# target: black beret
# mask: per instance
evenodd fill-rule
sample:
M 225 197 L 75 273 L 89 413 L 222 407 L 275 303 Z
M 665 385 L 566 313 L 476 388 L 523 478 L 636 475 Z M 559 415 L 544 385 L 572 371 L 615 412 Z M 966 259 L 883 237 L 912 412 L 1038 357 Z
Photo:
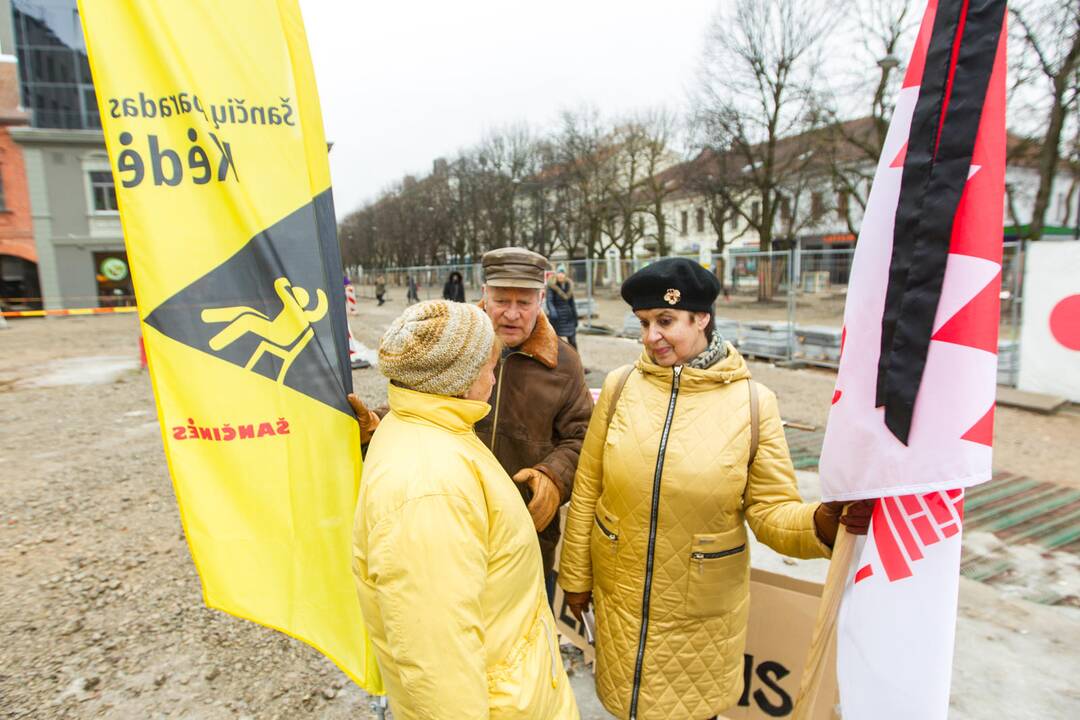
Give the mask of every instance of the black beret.
M 621 285 L 621 295 L 634 311 L 645 309 L 667 308 L 697 312 L 710 312 L 720 290 L 720 284 L 715 275 L 704 268 L 698 263 L 686 258 L 666 258 L 657 261 L 634 273 Z

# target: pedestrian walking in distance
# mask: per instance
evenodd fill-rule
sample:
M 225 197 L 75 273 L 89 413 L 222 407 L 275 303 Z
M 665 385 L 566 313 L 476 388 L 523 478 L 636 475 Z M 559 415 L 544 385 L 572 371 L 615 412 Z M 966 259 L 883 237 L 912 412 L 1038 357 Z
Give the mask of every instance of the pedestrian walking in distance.
M 462 274 L 457 271 L 453 271 L 444 285 L 443 290 L 443 299 L 455 302 L 465 302 L 465 292 Z
M 576 349 L 576 336 L 578 321 L 578 314 L 574 297 L 572 281 L 567 277 L 565 266 L 560 265 L 555 273 L 548 281 L 546 296 L 546 312 L 558 336 L 567 342 Z
M 375 287 L 375 295 L 378 302 L 378 306 L 382 306 L 385 302 L 386 286 L 386 281 L 384 276 L 380 275 L 376 278 Z

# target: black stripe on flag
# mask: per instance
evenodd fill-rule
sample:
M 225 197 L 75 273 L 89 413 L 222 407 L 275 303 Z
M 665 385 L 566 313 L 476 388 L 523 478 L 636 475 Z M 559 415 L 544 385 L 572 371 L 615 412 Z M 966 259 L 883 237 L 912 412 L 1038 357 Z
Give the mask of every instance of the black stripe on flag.
M 955 215 L 968 178 L 972 155 L 1004 17 L 1006 0 L 941 0 L 937 10 L 924 73 L 912 123 L 895 220 L 893 249 L 882 324 L 882 340 L 877 382 L 877 406 L 885 406 L 885 424 L 898 439 L 907 445 L 916 398 L 923 374 L 944 277 Z M 956 63 L 946 106 L 946 96 L 954 47 L 959 42 Z M 963 25 L 959 39 L 956 33 L 963 17 Z

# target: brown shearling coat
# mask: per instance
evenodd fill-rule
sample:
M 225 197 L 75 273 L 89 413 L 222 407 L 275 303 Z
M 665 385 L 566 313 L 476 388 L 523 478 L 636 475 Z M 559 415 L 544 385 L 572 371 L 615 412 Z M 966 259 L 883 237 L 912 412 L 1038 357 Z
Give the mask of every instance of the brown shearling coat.
M 558 487 L 562 503 L 569 502 L 580 452 L 593 408 L 592 397 L 586 385 L 581 361 L 576 351 L 565 342 L 559 340 L 546 317 L 541 312 L 531 336 L 520 346 L 505 354 L 495 369 L 496 383 L 489 400 L 492 411 L 475 426 L 476 434 L 492 451 L 504 469 L 511 477 L 523 468 L 533 467 L 547 474 Z M 555 548 L 560 538 L 559 524 L 557 518 L 538 534 L 545 574 L 553 569 Z M 518 487 L 526 503 L 531 498 L 527 485 L 519 483 Z

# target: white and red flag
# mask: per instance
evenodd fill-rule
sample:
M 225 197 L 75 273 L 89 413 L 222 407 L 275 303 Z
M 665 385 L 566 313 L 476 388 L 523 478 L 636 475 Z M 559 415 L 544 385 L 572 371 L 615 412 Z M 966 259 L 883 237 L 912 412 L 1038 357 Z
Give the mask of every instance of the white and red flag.
M 868 536 L 858 543 L 838 617 L 838 675 L 844 720 L 945 719 L 948 710 L 960 564 L 963 489 L 990 479 L 998 335 L 1005 158 L 1005 0 L 929 0 L 870 193 L 855 255 L 845 312 L 841 361 L 820 464 L 823 494 L 828 501 L 879 498 Z

